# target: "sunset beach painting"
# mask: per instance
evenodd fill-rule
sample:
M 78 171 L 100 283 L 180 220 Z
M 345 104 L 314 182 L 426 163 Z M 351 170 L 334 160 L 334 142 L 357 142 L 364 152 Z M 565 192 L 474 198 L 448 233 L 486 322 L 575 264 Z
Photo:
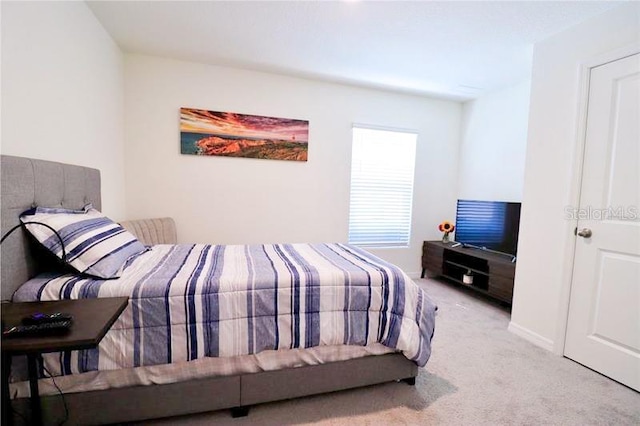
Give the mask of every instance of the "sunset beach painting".
M 181 153 L 193 155 L 242 157 L 298 161 L 307 161 L 309 122 L 304 120 L 278 118 L 243 114 L 228 112 L 219 112 L 189 108 L 180 108 Z

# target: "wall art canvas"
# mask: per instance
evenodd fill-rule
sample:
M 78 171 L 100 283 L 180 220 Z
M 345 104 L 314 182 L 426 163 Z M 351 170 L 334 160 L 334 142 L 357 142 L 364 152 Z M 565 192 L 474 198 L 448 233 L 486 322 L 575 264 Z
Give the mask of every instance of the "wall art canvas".
M 189 108 L 181 108 L 180 128 L 181 134 L 181 153 L 193 155 L 241 157 L 284 160 L 307 161 L 309 122 L 304 120 L 268 117 L 227 112 L 219 112 Z

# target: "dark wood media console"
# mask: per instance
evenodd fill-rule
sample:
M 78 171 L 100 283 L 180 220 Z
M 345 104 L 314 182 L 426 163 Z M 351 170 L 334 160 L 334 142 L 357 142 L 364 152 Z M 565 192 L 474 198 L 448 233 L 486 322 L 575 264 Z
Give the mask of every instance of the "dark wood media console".
M 511 305 L 512 301 L 516 263 L 511 261 L 511 257 L 474 248 L 460 246 L 452 247 L 453 243 L 444 243 L 440 241 L 425 241 L 423 245 L 422 264 L 422 278 L 428 272 L 433 275 L 442 277 Z M 470 273 L 473 278 L 471 284 L 464 283 L 463 276 Z

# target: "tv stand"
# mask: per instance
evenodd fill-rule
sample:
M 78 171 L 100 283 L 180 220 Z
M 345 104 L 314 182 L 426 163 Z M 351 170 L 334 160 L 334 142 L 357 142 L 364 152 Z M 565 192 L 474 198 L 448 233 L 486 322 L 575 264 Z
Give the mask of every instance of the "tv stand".
M 444 243 L 440 241 L 425 241 L 423 245 L 422 266 L 422 279 L 426 272 L 446 279 L 472 289 L 495 299 L 511 304 L 512 300 L 515 272 L 515 257 L 486 249 L 448 243 Z M 471 276 L 472 283 L 467 283 L 470 279 L 463 276 Z

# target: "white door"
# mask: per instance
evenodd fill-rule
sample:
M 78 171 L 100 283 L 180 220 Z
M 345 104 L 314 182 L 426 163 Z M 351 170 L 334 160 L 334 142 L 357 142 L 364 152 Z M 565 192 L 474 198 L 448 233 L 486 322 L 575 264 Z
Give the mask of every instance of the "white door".
M 577 211 L 579 236 L 577 236 L 569 314 L 564 355 L 636 390 L 640 389 L 640 53 L 595 68 L 591 70 L 583 172 L 579 207 Z

